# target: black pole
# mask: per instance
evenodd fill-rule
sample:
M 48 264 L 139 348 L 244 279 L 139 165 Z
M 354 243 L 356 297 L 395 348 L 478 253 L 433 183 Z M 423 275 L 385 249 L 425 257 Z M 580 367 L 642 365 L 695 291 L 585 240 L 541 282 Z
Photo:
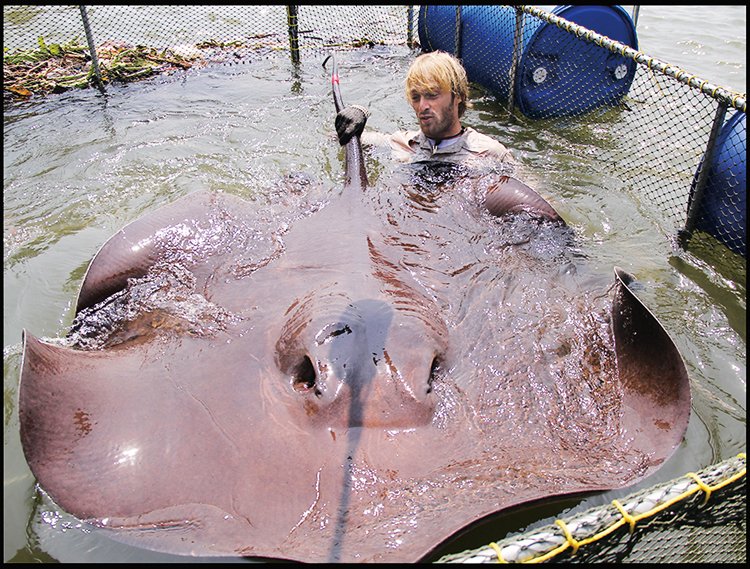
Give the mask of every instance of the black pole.
M 523 44 L 523 37 L 524 15 L 521 6 L 515 6 L 515 13 L 514 45 L 511 64 L 509 92 L 509 102 L 508 100 L 509 111 L 512 115 L 514 106 L 516 75 L 522 54 Z
M 461 29 L 462 25 L 461 20 L 461 9 L 460 5 L 457 5 L 455 11 L 455 30 L 454 39 L 455 45 L 454 50 L 454 54 L 457 59 L 461 59 Z
M 296 64 L 300 63 L 298 32 L 298 6 L 294 5 L 288 5 L 287 8 L 288 28 L 289 32 L 290 50 L 292 62 Z
M 91 32 L 86 9 L 84 5 L 79 5 L 82 20 L 91 57 L 92 64 L 96 80 L 97 87 L 99 88 L 100 92 L 104 94 L 105 92 L 100 70 L 93 36 Z

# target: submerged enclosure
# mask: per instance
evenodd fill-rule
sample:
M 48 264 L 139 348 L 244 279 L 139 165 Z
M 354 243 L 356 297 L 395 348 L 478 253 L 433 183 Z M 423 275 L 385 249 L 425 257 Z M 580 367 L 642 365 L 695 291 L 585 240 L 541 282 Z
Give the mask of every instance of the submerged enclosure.
M 514 150 L 521 165 L 520 176 L 545 195 L 580 236 L 593 263 L 604 272 L 622 263 L 644 283 L 643 298 L 674 338 L 687 363 L 694 393 L 694 413 L 684 447 L 645 487 L 707 468 L 710 487 L 717 478 L 732 479 L 725 502 L 718 490 L 703 510 L 691 502 L 692 517 L 668 530 L 691 539 L 719 531 L 718 545 L 685 555 L 684 561 L 744 560 L 744 528 L 730 525 L 744 516 L 744 457 L 733 458 L 744 446 L 745 272 L 746 268 L 745 97 L 640 52 L 629 46 L 533 7 L 182 6 L 4 6 L 5 55 L 40 51 L 43 42 L 48 56 L 62 58 L 69 52 L 81 54 L 83 83 L 95 87 L 80 92 L 51 72 L 38 92 L 6 83 L 5 263 L 6 305 L 5 391 L 6 403 L 6 524 L 26 508 L 7 496 L 29 482 L 12 430 L 21 327 L 34 327 L 53 337 L 69 322 L 72 299 L 89 259 L 111 231 L 154 207 L 205 185 L 241 195 L 265 192 L 263 182 L 287 176 L 300 193 L 287 197 L 281 189 L 261 200 L 322 200 L 340 174 L 338 149 L 331 139 L 333 117 L 322 60 L 331 50 L 341 54 L 342 88 L 347 102 L 367 105 L 374 113 L 368 125 L 384 132 L 411 127 L 412 118 L 402 102 L 401 81 L 410 60 L 422 49 L 457 50 L 477 86 L 466 122 L 496 136 Z M 44 552 L 63 560 L 78 543 L 96 555 L 97 540 L 37 496 L 24 560 Z M 536 85 L 550 84 L 554 74 L 595 78 L 587 52 L 625 86 L 590 104 L 563 90 L 533 101 L 515 97 Z M 529 513 L 518 512 L 473 539 L 487 542 L 561 511 L 550 504 Z M 605 548 L 618 550 L 615 559 L 636 560 L 643 551 L 626 544 L 626 531 L 586 546 L 590 560 L 605 559 Z M 617 496 L 628 511 L 624 491 L 590 499 L 567 500 L 564 506 L 580 512 L 585 506 L 604 506 Z M 32 278 L 55 281 L 53 293 L 37 309 L 26 296 L 45 286 L 26 282 Z M 550 39 L 535 53 L 525 52 L 523 40 L 544 26 Z M 673 554 L 655 530 L 656 539 L 640 541 L 650 556 Z M 487 30 L 504 33 L 502 56 L 485 48 Z M 564 103 L 565 113 L 529 112 L 540 99 Z M 45 259 L 45 253 L 58 248 L 74 259 L 65 265 Z M 367 167 L 378 175 L 388 169 L 386 160 L 374 153 Z M 573 549 L 561 530 L 548 551 Z M 114 75 L 116 66 L 135 54 L 141 59 L 122 74 Z M 568 42 L 565 59 L 555 59 L 554 42 Z M 125 559 L 134 554 L 123 547 L 108 550 Z M 621 512 L 602 523 L 605 528 L 626 517 Z M 458 542 L 445 550 L 449 554 L 473 543 Z M 149 76 L 156 78 L 146 83 L 122 84 Z M 42 92 L 61 92 L 42 102 Z M 319 188 L 313 180 L 328 175 Z

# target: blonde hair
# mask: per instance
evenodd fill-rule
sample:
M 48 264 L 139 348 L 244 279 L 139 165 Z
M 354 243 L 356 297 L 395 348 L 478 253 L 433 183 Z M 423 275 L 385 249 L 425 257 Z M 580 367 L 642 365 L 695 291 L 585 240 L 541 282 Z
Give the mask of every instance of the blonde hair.
M 438 51 L 421 54 L 414 60 L 408 70 L 405 82 L 405 92 L 407 100 L 411 101 L 413 91 L 428 92 L 448 91 L 459 98 L 459 118 L 463 115 L 466 109 L 471 106 L 469 99 L 469 90 L 466 72 L 459 60 L 447 52 Z

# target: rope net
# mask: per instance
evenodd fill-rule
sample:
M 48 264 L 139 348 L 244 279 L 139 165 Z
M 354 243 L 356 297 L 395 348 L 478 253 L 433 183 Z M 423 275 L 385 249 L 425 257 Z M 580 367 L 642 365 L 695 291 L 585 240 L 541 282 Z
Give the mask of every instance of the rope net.
M 599 164 L 611 174 L 602 182 L 640 197 L 639 202 L 667 237 L 692 250 L 726 248 L 728 258 L 744 273 L 746 260 L 746 96 L 721 87 L 639 52 L 631 21 L 616 11 L 606 17 L 615 20 L 601 34 L 555 14 L 531 7 L 495 6 L 198 6 L 137 5 L 76 6 L 4 5 L 4 100 L 18 100 L 72 89 L 140 80 L 158 74 L 245 58 L 281 54 L 295 61 L 337 49 L 366 49 L 376 44 L 440 49 L 456 54 L 464 63 L 471 82 L 488 92 L 517 119 L 535 121 L 553 128 L 578 120 L 607 124 L 601 138 Z M 551 561 L 743 561 L 746 555 L 744 454 L 691 476 L 636 494 L 616 504 L 590 511 L 522 537 L 509 539 L 476 551 L 440 558 L 444 562 Z
M 558 519 L 554 524 L 474 550 L 442 557 L 437 561 L 446 563 L 549 562 L 579 563 L 598 562 L 744 562 L 746 557 L 746 458 L 745 453 L 684 477 L 637 492 L 608 506 L 595 507 L 566 519 Z

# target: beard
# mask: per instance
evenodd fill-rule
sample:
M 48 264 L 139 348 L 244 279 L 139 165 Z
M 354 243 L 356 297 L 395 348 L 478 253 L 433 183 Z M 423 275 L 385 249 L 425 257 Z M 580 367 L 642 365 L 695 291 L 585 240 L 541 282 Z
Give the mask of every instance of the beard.
M 452 107 L 454 103 L 452 99 L 450 104 L 440 108 L 433 109 L 418 116 L 420 127 L 425 136 L 432 139 L 441 140 L 454 136 L 460 132 L 460 122 L 454 120 L 454 115 Z

